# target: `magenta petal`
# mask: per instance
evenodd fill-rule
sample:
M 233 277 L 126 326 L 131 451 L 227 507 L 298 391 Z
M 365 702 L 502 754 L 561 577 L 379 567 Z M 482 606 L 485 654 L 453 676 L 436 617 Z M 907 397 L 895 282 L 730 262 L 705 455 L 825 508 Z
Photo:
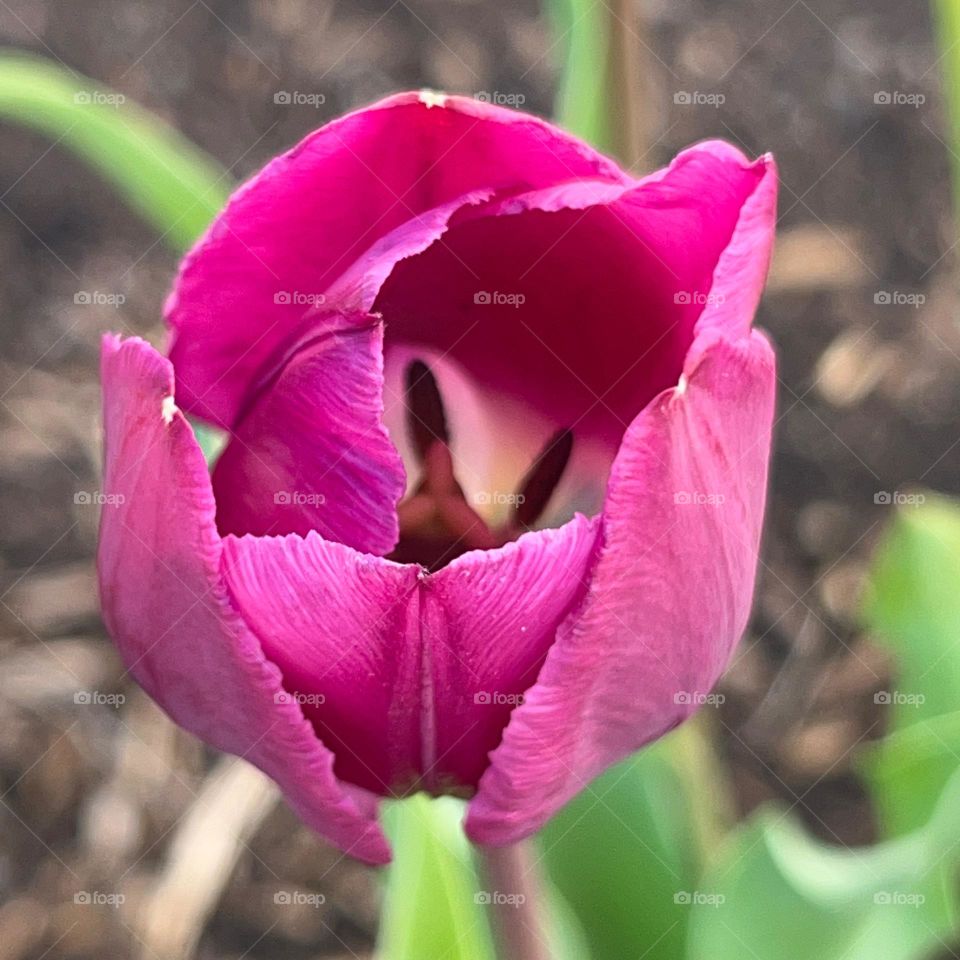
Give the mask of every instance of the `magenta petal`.
M 466 194 L 449 203 L 438 206 L 414 217 L 383 236 L 349 265 L 328 290 L 326 302 L 342 310 L 370 311 L 385 280 L 398 262 L 422 252 L 443 236 L 453 215 L 492 198 L 496 192 L 492 188 Z
M 775 212 L 776 172 L 770 157 L 751 162 L 727 144 L 707 143 L 684 152 L 662 173 L 628 184 L 580 179 L 460 209 L 440 242 L 397 264 L 380 291 L 375 308 L 385 316 L 387 350 L 404 343 L 420 344 L 452 359 L 498 401 L 502 411 L 497 435 L 525 430 L 527 447 L 535 449 L 558 429 L 573 427 L 577 441 L 570 478 L 594 470 L 604 454 L 609 464 L 629 423 L 656 394 L 677 382 L 697 329 L 717 328 L 739 337 L 749 325 L 769 262 Z M 598 449 L 590 457 L 585 441 L 593 441 Z
M 424 580 L 421 598 L 421 630 L 434 686 L 434 719 L 427 767 L 432 790 L 442 789 L 446 785 L 475 785 L 488 763 L 488 753 L 496 747 L 509 716 L 527 689 L 535 681 L 560 624 L 583 596 L 597 541 L 598 522 L 578 515 L 559 529 L 547 529 L 528 534 L 498 550 L 469 552 Z
M 109 500 L 102 513 L 98 560 L 104 620 L 130 672 L 175 721 L 214 746 L 248 759 L 276 780 L 304 821 L 343 849 L 369 862 L 386 863 L 390 854 L 369 799 L 338 782 L 333 773 L 333 755 L 318 740 L 297 704 L 285 695 L 278 672 L 231 603 L 220 572 L 222 545 L 214 524 L 214 503 L 204 458 L 187 422 L 173 404 L 173 367 L 143 340 L 104 339 L 102 363 L 105 434 L 104 492 Z
M 630 425 L 612 470 L 603 517 L 603 546 L 583 608 L 562 626 L 537 681 L 511 719 L 468 813 L 467 832 L 475 842 L 498 845 L 515 841 L 535 831 L 558 809 L 604 769 L 682 721 L 716 682 L 746 624 L 751 602 L 765 494 L 775 386 L 774 357 L 762 335 L 756 333 L 734 343 L 709 334 L 682 386 L 663 393 Z
M 434 575 L 426 576 L 419 568 L 365 556 L 312 534 L 304 538 L 225 538 L 224 570 L 232 597 L 261 642 L 268 658 L 282 669 L 285 689 L 300 702 L 323 742 L 334 750 L 339 778 L 380 794 L 403 793 L 420 788 L 436 792 L 473 790 L 517 700 L 536 677 L 558 626 L 581 596 L 596 541 L 597 522 L 578 517 L 561 529 L 533 532 L 499 550 L 467 553 Z
M 400 458 L 383 425 L 382 327 L 375 318 L 363 315 L 324 314 L 312 320 L 310 334 L 292 346 L 252 390 L 227 446 L 217 463 L 213 479 L 217 505 L 217 521 L 221 533 L 269 535 L 318 531 L 327 539 L 344 543 L 364 552 L 383 554 L 391 551 L 398 537 L 396 506 L 405 489 L 405 474 Z
M 312 533 L 306 537 L 225 538 L 224 571 L 232 597 L 262 644 L 267 657 L 282 670 L 284 687 L 298 700 L 324 743 L 335 752 L 338 777 L 382 795 L 419 779 L 423 680 L 416 594 L 421 570 L 362 554 Z
M 167 305 L 167 318 L 176 332 L 171 354 L 178 372 L 178 400 L 185 408 L 227 427 L 232 423 L 245 389 L 264 360 L 297 327 L 304 312 L 304 302 L 325 295 L 333 282 L 382 237 L 423 213 L 458 200 L 473 202 L 484 192 L 529 190 L 578 177 L 599 177 L 622 183 L 628 180 L 616 166 L 579 141 L 535 117 L 463 98 L 438 98 L 413 93 L 396 96 L 330 123 L 278 158 L 233 195 L 227 207 L 184 262 L 176 287 Z M 443 222 L 426 225 L 433 231 L 443 230 Z
M 721 171 L 737 171 L 740 177 L 756 177 L 755 185 L 741 205 L 735 228 L 714 269 L 708 297 L 696 325 L 698 334 L 712 328 L 730 338 L 745 336 L 749 330 L 765 284 L 773 248 L 776 219 L 778 178 L 775 160 L 769 153 L 751 164 L 737 149 L 722 141 L 708 141 L 680 154 L 675 163 L 694 157 L 699 162 L 691 163 L 690 189 L 697 193 L 713 194 L 713 184 L 719 179 Z M 710 339 L 705 337 L 700 343 L 705 345 Z

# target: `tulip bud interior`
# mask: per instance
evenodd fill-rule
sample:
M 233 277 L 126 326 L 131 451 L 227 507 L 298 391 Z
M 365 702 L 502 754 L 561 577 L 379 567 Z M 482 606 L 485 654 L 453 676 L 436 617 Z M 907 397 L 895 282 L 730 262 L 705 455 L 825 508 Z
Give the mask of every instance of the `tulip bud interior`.
M 432 571 L 440 568 L 469 550 L 495 548 L 514 539 L 537 523 L 562 477 L 573 449 L 573 431 L 565 428 L 552 436 L 526 473 L 516 494 L 511 496 L 514 506 L 506 523 L 491 527 L 469 503 L 457 478 L 448 423 L 440 388 L 432 370 L 423 360 L 414 360 L 407 368 L 405 376 L 406 427 L 422 474 L 419 484 L 399 506 L 400 540 L 389 558 L 399 562 L 418 563 Z

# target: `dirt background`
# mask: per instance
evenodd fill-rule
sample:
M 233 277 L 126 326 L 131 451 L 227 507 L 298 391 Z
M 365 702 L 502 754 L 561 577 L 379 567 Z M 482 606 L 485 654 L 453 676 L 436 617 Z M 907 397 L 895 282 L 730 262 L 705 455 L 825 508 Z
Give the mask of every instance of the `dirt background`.
M 955 493 L 959 462 L 960 342 L 944 113 L 928 11 L 920 2 L 832 0 L 649 0 L 636 4 L 630 24 L 645 44 L 641 78 L 647 139 L 637 167 L 654 168 L 691 141 L 721 135 L 752 153 L 774 150 L 782 171 L 781 247 L 759 323 L 772 334 L 780 355 L 780 391 L 773 487 L 754 622 L 722 689 L 727 698 L 714 723 L 744 813 L 769 796 L 785 799 L 826 839 L 849 844 L 870 842 L 875 826 L 851 764 L 858 744 L 883 732 L 884 715 L 872 696 L 890 683 L 890 664 L 858 629 L 855 607 L 865 565 L 890 510 L 876 496 L 922 486 Z M 0 960 L 155 956 L 163 936 L 135 917 L 175 858 L 178 828 L 223 773 L 216 758 L 170 724 L 121 674 L 98 620 L 92 563 L 97 515 L 77 494 L 98 490 L 98 338 L 108 328 L 160 337 L 159 310 L 177 260 L 97 177 L 49 139 L 0 123 L 0 452 Z M 531 2 L 232 0 L 1 0 L 0 43 L 48 55 L 159 113 L 242 178 L 329 117 L 397 89 L 416 87 L 523 95 L 527 109 L 548 115 L 556 82 L 556 53 L 538 5 Z M 316 841 L 288 811 L 250 793 L 251 835 L 201 936 L 198 957 L 211 958 L 367 957 L 375 931 L 378 899 L 376 876 Z M 323 892 L 323 907 L 277 908 L 276 890 Z M 323 106 L 277 106 L 273 94 L 282 90 L 324 94 Z M 123 907 L 94 909 L 74 899 L 80 891 L 125 894 Z M 123 294 L 120 307 L 77 304 L 78 292 Z M 74 702 L 84 690 L 123 695 L 121 706 Z M 682 104 L 677 93 L 722 94 L 720 106 Z M 878 93 L 903 94 L 921 104 L 878 102 Z

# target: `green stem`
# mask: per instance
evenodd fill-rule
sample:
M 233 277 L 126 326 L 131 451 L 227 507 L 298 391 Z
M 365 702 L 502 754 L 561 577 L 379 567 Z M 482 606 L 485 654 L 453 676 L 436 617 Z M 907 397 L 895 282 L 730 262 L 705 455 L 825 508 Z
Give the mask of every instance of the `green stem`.
M 940 61 L 943 87 L 948 116 L 952 160 L 951 164 L 954 184 L 954 208 L 960 210 L 960 0 L 933 0 L 934 33 L 941 54 Z
M 506 960 L 550 960 L 551 954 L 547 940 L 547 927 L 544 919 L 545 901 L 543 883 L 535 850 L 530 840 L 504 847 L 481 849 L 480 857 L 486 882 L 492 921 L 499 956 Z
M 384 806 L 384 822 L 394 851 L 394 860 L 386 874 L 385 898 L 376 955 L 379 960 L 424 960 L 442 957 L 446 960 L 495 960 L 487 913 L 477 879 L 474 854 L 462 830 L 463 803 L 448 797 L 433 801 L 422 794 L 407 799 L 389 802 Z
M 552 0 L 550 6 L 557 43 L 563 48 L 563 67 L 555 111 L 557 122 L 629 167 L 637 167 L 643 159 L 646 116 L 642 108 L 640 76 L 640 22 L 629 0 Z

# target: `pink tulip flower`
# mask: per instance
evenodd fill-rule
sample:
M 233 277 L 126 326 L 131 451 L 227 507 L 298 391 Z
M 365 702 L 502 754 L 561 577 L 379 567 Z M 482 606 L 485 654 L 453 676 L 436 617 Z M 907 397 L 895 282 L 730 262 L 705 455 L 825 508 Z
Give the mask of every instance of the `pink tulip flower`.
M 241 187 L 183 263 L 166 314 L 174 336 L 168 360 L 142 340 L 107 337 L 104 344 L 105 493 L 122 495 L 103 510 L 99 554 L 104 619 L 131 673 L 176 722 L 220 749 L 245 757 L 275 779 L 303 820 L 345 851 L 373 863 L 390 859 L 376 811 L 379 798 L 423 791 L 469 797 L 466 831 L 476 844 L 505 845 L 531 834 L 604 769 L 676 726 L 701 703 L 725 667 L 749 617 L 765 496 L 775 385 L 773 350 L 751 326 L 767 270 L 774 230 L 776 175 L 770 156 L 752 162 L 722 141 L 695 145 L 658 173 L 636 180 L 585 144 L 535 117 L 458 97 L 411 93 L 396 96 L 325 125 Z M 211 476 L 185 412 L 225 428 L 231 437 Z

